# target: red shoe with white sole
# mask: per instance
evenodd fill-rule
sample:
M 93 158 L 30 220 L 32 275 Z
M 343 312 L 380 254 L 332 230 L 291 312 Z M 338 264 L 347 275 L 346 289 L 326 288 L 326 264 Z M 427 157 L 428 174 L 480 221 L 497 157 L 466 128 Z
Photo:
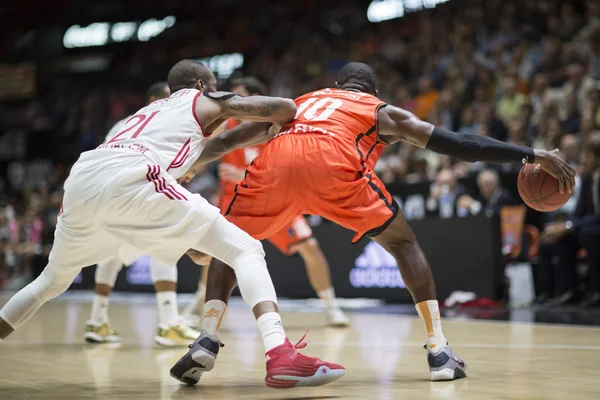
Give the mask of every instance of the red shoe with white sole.
M 267 369 L 267 374 L 265 380 L 267 386 L 280 389 L 304 386 L 319 386 L 332 382 L 345 375 L 346 371 L 341 365 L 325 362 L 315 357 L 311 357 L 301 354 L 296 350 L 306 347 L 307 343 L 301 341 L 306 337 L 306 333 L 296 345 L 292 345 L 287 338 L 284 344 L 272 349 L 266 353 L 267 359 L 266 365 Z

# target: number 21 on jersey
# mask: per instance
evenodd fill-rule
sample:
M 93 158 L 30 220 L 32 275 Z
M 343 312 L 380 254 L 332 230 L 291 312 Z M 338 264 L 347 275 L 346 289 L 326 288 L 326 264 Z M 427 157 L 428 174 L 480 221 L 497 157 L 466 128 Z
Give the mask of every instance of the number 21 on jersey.
M 126 127 L 114 136 L 111 140 L 106 143 L 109 144 L 126 139 L 125 134 L 135 129 L 133 133 L 130 138 L 133 139 L 140 135 L 142 131 L 148 124 L 161 110 L 157 110 L 148 115 L 144 114 L 137 114 L 132 116 L 125 124 Z
M 304 119 L 311 121 L 323 121 L 328 119 L 332 114 L 336 110 L 343 105 L 342 100 L 330 98 L 328 97 L 320 99 L 315 97 L 309 99 L 299 105 L 295 118 L 299 118 L 303 114 Z

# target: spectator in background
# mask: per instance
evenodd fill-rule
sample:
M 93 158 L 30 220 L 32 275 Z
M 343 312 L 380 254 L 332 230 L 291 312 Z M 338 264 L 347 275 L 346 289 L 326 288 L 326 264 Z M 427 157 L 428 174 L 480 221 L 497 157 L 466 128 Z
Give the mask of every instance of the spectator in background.
M 507 129 L 505 124 L 499 119 L 494 115 L 494 110 L 491 104 L 485 103 L 478 106 L 478 122 L 479 126 L 485 125 L 489 136 L 502 141 L 506 141 L 507 137 Z
M 495 170 L 489 169 L 484 169 L 477 175 L 477 184 L 480 194 L 479 198 L 475 199 L 468 195 L 464 195 L 459 198 L 457 204 L 458 209 L 467 210 L 469 215 L 477 215 L 483 212 L 486 215 L 499 215 L 502 207 L 517 204 L 517 203 L 511 194 L 502 188 L 499 175 Z
M 576 169 L 579 163 L 580 151 L 580 144 L 579 140 L 576 135 L 566 135 L 561 139 L 560 146 L 560 151 L 565 160 L 570 165 Z
M 600 133 L 592 134 L 583 150 L 581 161 L 585 172 L 582 178 L 581 191 L 573 215 L 563 222 L 554 222 L 547 225 L 542 235 L 543 242 L 554 244 L 559 260 L 557 267 L 557 275 L 555 281 L 559 289 L 559 297 L 549 301 L 547 305 L 552 306 L 572 304 L 580 300 L 581 296 L 577 291 L 576 270 L 576 256 L 578 248 L 584 248 L 587 253 L 587 259 L 589 267 L 589 280 L 588 295 L 581 304 L 582 307 L 600 307 L 600 164 Z
M 538 137 L 534 142 L 533 147 L 548 150 L 553 150 L 558 148 L 563 135 L 562 125 L 560 121 L 557 117 L 551 117 L 546 120 L 546 130 L 538 133 Z
M 561 293 L 565 290 L 561 285 L 559 271 L 560 266 L 553 265 L 553 259 L 558 258 L 560 263 L 565 260 L 570 261 L 571 253 L 566 252 L 564 246 L 557 246 L 553 241 L 542 241 L 538 251 L 540 262 L 536 271 L 536 291 L 538 295 L 535 301 L 536 304 L 543 304 L 552 298 L 555 292 Z M 542 217 L 544 225 L 550 225 L 554 223 L 560 223 L 573 216 L 578 203 L 581 191 L 581 178 L 578 174 L 576 178 L 576 185 L 571 197 L 565 205 L 556 211 L 542 214 Z M 568 163 L 577 170 L 579 170 L 580 154 L 580 143 L 578 139 L 575 135 L 565 135 L 561 142 L 560 152 Z M 555 282 L 554 276 L 557 277 Z
M 431 186 L 429 195 L 426 202 L 426 207 L 428 214 L 435 215 L 440 218 L 445 219 L 452 218 L 458 216 L 457 200 L 466 193 L 465 188 L 459 184 L 455 172 L 451 169 L 444 169 L 437 174 L 435 181 Z
M 563 123 L 564 128 L 567 133 L 577 133 L 580 129 L 581 112 L 578 106 L 576 96 L 574 92 L 569 92 L 565 97 L 565 104 L 562 117 Z
M 584 111 L 581 116 L 580 131 L 578 134 L 579 137 L 582 142 L 585 142 L 590 134 L 596 130 L 596 125 L 594 121 L 593 111 L 589 110 Z
M 454 94 L 451 88 L 446 88 L 441 92 L 439 100 L 434 107 L 428 121 L 437 126 L 440 126 L 452 131 L 456 131 L 460 125 L 459 114 Z
M 518 116 L 521 106 L 526 103 L 527 99 L 522 93 L 517 92 L 517 82 L 514 76 L 509 75 L 503 78 L 503 92 L 496 105 L 496 114 L 503 123 L 507 125 Z
M 413 158 L 411 163 L 409 165 L 405 179 L 405 183 L 413 183 L 430 180 L 428 165 L 427 160 L 421 157 Z
M 408 87 L 401 85 L 395 89 L 394 94 L 393 104 L 397 106 L 410 112 L 415 112 L 415 100 L 411 96 Z
M 476 122 L 474 110 L 472 106 L 467 106 L 463 111 L 461 115 L 461 124 L 459 130 L 458 128 L 458 133 L 465 134 L 469 134 L 473 135 L 478 134 L 479 129 L 478 128 L 478 123 Z
M 434 87 L 431 78 L 427 76 L 422 76 L 418 82 L 418 88 L 419 94 L 415 100 L 415 109 L 414 113 L 420 118 L 424 120 L 428 119 L 434 107 L 438 100 L 440 95 L 438 91 Z
M 574 62 L 567 66 L 567 74 L 568 80 L 562 88 L 564 103 L 563 107 L 567 108 L 567 104 L 570 94 L 574 94 L 577 101 L 578 108 L 582 110 L 586 110 L 588 103 L 588 93 L 591 89 L 595 89 L 596 85 L 594 81 L 591 77 L 585 75 L 585 68 L 581 62 Z

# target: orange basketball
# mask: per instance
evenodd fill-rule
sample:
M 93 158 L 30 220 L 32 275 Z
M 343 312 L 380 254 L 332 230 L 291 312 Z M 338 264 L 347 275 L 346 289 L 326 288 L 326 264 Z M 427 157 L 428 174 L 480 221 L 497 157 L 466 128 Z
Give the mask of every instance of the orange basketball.
M 520 171 L 517 184 L 519 193 L 524 202 L 531 208 L 543 212 L 548 212 L 556 210 L 562 207 L 572 195 L 565 189 L 564 193 L 560 193 L 558 180 L 544 171 L 538 164 L 525 164 Z

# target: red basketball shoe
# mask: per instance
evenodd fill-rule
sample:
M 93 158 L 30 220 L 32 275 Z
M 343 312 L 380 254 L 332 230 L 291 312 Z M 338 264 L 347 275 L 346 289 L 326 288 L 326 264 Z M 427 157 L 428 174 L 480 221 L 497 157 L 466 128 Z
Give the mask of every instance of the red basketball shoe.
M 297 349 L 302 349 L 308 344 L 301 341 L 306 337 L 306 333 L 296 345 L 292 345 L 287 338 L 284 344 L 272 349 L 266 353 L 267 359 L 266 365 L 267 369 L 267 374 L 265 380 L 267 386 L 274 388 L 290 388 L 300 386 L 320 386 L 331 382 L 345 375 L 346 371 L 341 365 L 325 362 L 317 358 L 304 355 L 298 352 Z

